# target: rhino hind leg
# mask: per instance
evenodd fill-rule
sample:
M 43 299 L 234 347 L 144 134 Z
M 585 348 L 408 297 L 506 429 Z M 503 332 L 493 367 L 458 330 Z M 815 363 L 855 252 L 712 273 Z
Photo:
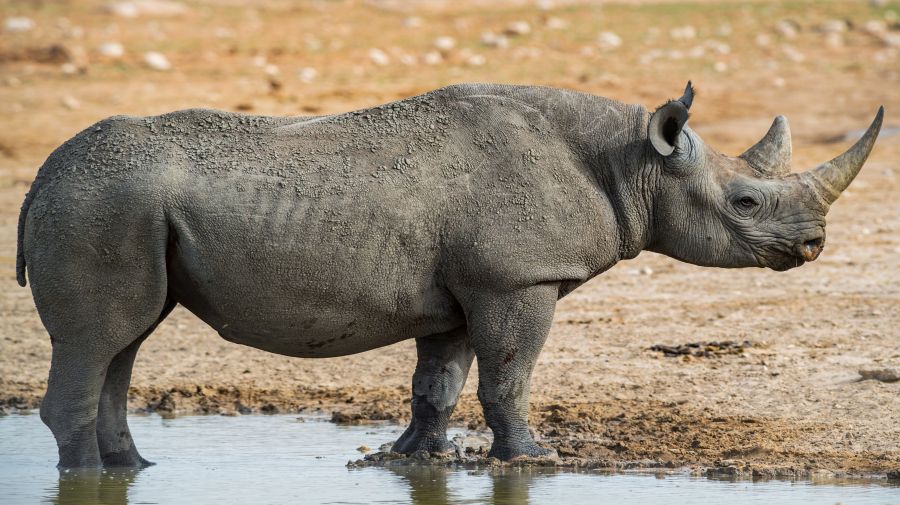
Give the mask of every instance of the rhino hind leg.
M 167 304 L 166 249 L 166 228 L 163 222 L 129 215 L 129 211 L 138 211 L 140 206 L 132 206 L 113 217 L 98 212 L 90 222 L 101 222 L 103 226 L 82 227 L 82 234 L 61 233 L 57 230 L 72 228 L 84 216 L 73 210 L 57 220 L 45 218 L 40 226 L 29 227 L 27 246 L 32 291 L 40 317 L 51 337 L 52 357 L 47 389 L 40 410 L 42 420 L 50 428 L 57 442 L 60 468 L 96 468 L 103 464 L 98 435 L 98 416 L 104 388 L 110 400 L 114 391 L 125 392 L 122 369 L 128 368 L 138 347 L 128 348 L 156 324 Z M 112 417 L 105 415 L 101 427 L 108 428 Z M 104 407 L 104 415 L 112 412 Z M 107 380 L 110 364 L 113 369 Z
M 154 464 L 141 457 L 136 448 L 127 423 L 127 397 L 134 361 L 140 346 L 144 341 L 166 317 L 176 305 L 174 301 L 167 301 L 159 318 L 143 335 L 115 356 L 108 367 L 99 402 L 97 425 L 97 439 L 103 467 L 143 468 Z
M 449 420 L 465 382 L 475 354 L 468 344 L 465 328 L 450 332 L 416 339 L 418 360 L 412 383 L 412 398 L 411 402 L 412 418 L 409 426 L 393 446 L 392 451 L 407 454 L 422 450 L 432 453 L 443 453 L 453 451 L 455 447 L 446 439 L 446 431 Z

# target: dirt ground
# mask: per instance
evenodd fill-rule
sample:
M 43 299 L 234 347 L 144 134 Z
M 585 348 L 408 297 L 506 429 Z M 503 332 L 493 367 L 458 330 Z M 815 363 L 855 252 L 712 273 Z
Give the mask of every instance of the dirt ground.
M 789 271 L 703 269 L 650 253 L 622 263 L 563 299 L 533 380 L 532 422 L 541 440 L 556 447 L 563 458 L 586 458 L 602 466 L 684 466 L 752 476 L 868 475 L 900 477 L 900 382 L 860 380 L 859 369 L 900 367 L 900 134 L 900 3 L 796 1 L 788 4 L 720 2 L 501 2 L 255 1 L 191 1 L 185 4 L 136 3 L 140 9 L 109 9 L 107 2 L 1 1 L 5 31 L 0 31 L 0 405 L 8 412 L 37 407 L 46 384 L 51 347 L 27 289 L 17 287 L 13 271 L 18 207 L 40 163 L 60 143 L 97 120 L 115 114 L 155 114 L 186 107 L 208 107 L 278 115 L 321 114 L 381 103 L 455 82 L 478 81 L 539 84 L 572 88 L 652 107 L 679 94 L 688 78 L 699 88 L 690 123 L 710 145 L 735 155 L 760 138 L 776 114 L 787 115 L 794 131 L 794 170 L 806 169 L 843 151 L 870 121 L 878 105 L 886 105 L 885 130 L 862 173 L 829 214 L 827 249 L 817 262 Z M 326 411 L 343 423 L 377 419 L 406 420 L 414 350 L 412 341 L 346 358 L 296 360 L 225 342 L 188 312 L 179 307 L 143 346 L 135 369 L 130 398 L 133 409 L 173 414 Z M 713 349 L 703 355 L 670 357 L 650 347 L 714 341 L 750 342 L 747 346 Z M 482 427 L 474 369 L 454 419 L 475 429 Z M 164 54 L 172 68 L 156 71 L 144 61 L 148 50 Z M 9 18 L 25 16 L 34 25 L 18 32 Z

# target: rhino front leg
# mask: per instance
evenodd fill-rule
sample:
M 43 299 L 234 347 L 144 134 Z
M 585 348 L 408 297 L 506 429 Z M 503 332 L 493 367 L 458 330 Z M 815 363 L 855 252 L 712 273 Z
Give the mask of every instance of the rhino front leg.
M 474 356 L 473 352 L 467 341 L 467 336 L 464 328 L 450 332 L 416 339 L 418 360 L 412 383 L 412 419 L 409 426 L 393 446 L 392 451 L 407 454 L 420 450 L 436 453 L 453 451 L 454 447 L 446 438 L 446 431 L 449 420 L 465 382 Z
M 489 455 L 505 461 L 521 456 L 547 456 L 551 451 L 536 444 L 529 430 L 528 421 L 530 382 L 533 369 L 550 328 L 558 295 L 558 286 L 554 284 L 542 284 L 511 293 L 501 294 L 477 294 L 465 304 L 471 341 L 478 361 L 479 379 L 478 396 L 483 408 L 486 422 L 494 434 L 494 440 Z

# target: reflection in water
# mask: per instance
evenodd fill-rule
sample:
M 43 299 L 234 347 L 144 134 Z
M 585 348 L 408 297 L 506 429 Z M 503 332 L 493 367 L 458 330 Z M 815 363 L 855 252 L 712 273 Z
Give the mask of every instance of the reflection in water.
M 479 478 L 468 474 L 464 471 L 455 471 L 444 467 L 432 466 L 398 466 L 387 468 L 393 473 L 401 477 L 409 486 L 411 503 L 415 505 L 438 505 L 459 503 L 459 498 L 448 489 L 448 474 L 464 475 L 468 478 Z M 529 490 L 536 476 L 546 473 L 555 473 L 555 470 L 527 469 L 506 469 L 489 473 L 478 472 L 478 474 L 489 476 L 491 484 L 490 494 L 478 502 L 492 505 L 529 505 Z
M 128 470 L 124 469 L 104 470 L 94 470 L 60 471 L 57 485 L 48 490 L 49 502 L 55 505 L 81 505 L 88 504 L 111 505 L 126 505 L 128 501 L 128 490 L 140 470 Z

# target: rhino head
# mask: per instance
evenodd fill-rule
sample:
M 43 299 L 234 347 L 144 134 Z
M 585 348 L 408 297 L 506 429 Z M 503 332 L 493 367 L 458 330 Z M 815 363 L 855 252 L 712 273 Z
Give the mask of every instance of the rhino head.
M 689 82 L 684 95 L 661 106 L 650 116 L 648 134 L 651 171 L 656 179 L 652 213 L 653 239 L 648 249 L 694 264 L 721 267 L 765 267 L 783 271 L 816 259 L 825 246 L 825 218 L 830 206 L 855 177 L 870 153 L 882 124 L 883 107 L 879 108 L 874 121 L 859 141 L 843 154 L 811 170 L 801 173 L 791 173 L 791 137 L 787 119 L 778 115 L 764 137 L 740 156 L 732 157 L 717 152 L 704 143 L 686 124 L 694 93 Z

